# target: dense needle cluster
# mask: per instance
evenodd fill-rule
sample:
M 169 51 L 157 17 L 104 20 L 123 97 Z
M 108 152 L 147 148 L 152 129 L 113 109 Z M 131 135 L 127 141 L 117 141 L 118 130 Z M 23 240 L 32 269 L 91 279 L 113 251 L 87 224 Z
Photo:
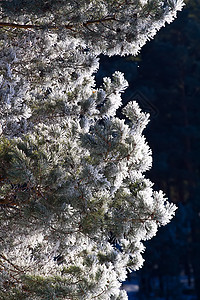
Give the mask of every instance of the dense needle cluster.
M 176 207 L 168 202 L 161 191 L 157 192 L 153 191 L 151 182 L 143 175 L 151 166 L 151 152 L 142 133 L 148 122 L 149 115 L 142 112 L 134 100 L 123 109 L 124 119 L 116 118 L 116 110 L 122 105 L 121 94 L 129 85 L 120 72 L 115 72 L 112 78 L 104 78 L 102 87 L 96 88 L 93 74 L 98 70 L 98 54 L 136 54 L 142 45 L 166 22 L 171 21 L 183 5 L 182 0 L 154 1 L 113 1 L 109 0 L 59 1 L 47 1 L 43 2 L 35 0 L 15 3 L 11 1 L 1 1 L 0 40 L 0 212 L 1 216 L 0 245 L 0 298 L 5 299 L 81 299 L 85 300 L 94 299 L 127 299 L 126 291 L 120 289 L 121 283 L 126 277 L 127 271 L 136 270 L 142 266 L 143 260 L 141 255 L 144 250 L 142 242 L 154 236 L 159 226 L 167 224 L 173 216 Z

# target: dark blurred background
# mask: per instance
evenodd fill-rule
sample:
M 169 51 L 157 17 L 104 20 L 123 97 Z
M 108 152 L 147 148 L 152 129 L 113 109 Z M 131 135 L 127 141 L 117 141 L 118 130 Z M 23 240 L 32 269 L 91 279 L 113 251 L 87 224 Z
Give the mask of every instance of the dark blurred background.
M 153 153 L 153 168 L 145 175 L 155 183 L 154 188 L 163 190 L 170 201 L 176 203 L 178 209 L 175 217 L 171 223 L 165 227 L 159 229 L 157 236 L 150 241 L 146 242 L 145 263 L 143 268 L 138 272 L 131 274 L 123 286 L 128 291 L 129 299 L 150 300 L 200 300 L 200 294 L 200 0 L 189 0 L 183 11 L 178 14 L 178 18 L 171 24 L 162 29 L 153 40 L 147 43 L 138 57 L 115 57 L 109 58 L 102 55 L 100 69 L 96 77 L 99 86 L 103 76 L 110 76 L 116 70 L 122 71 L 129 82 L 129 88 L 123 97 L 124 104 L 131 100 L 137 100 L 143 110 L 150 113 L 151 120 L 144 133 Z

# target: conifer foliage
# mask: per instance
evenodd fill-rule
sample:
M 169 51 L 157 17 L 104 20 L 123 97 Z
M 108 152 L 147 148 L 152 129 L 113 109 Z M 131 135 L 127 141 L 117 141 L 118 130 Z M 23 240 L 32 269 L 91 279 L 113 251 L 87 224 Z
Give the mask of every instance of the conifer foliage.
M 132 101 L 123 109 L 124 119 L 116 118 L 116 110 L 122 105 L 121 96 L 128 84 L 121 72 L 115 72 L 112 78 L 104 78 L 101 88 L 96 88 L 93 74 L 98 70 L 98 54 L 136 54 L 141 46 L 166 22 L 170 22 L 183 5 L 182 0 L 154 1 L 105 1 L 95 0 L 73 1 L 36 1 L 1 1 L 0 42 L 0 123 L 0 212 L 1 216 L 0 245 L 0 299 L 86 299 L 127 299 L 126 292 L 120 289 L 121 283 L 126 277 L 127 271 L 136 270 L 142 266 L 143 260 L 141 255 L 144 250 L 142 242 L 154 236 L 159 226 L 167 224 L 173 216 L 176 208 L 166 200 L 162 192 L 153 191 L 152 184 L 143 174 L 151 167 L 151 152 L 142 133 L 148 122 L 149 116 L 141 111 L 136 102 Z

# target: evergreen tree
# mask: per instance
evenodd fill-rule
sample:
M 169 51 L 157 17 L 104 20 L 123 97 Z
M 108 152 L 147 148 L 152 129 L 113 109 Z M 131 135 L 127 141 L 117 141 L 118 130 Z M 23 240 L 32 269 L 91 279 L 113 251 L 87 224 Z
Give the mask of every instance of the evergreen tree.
M 126 278 L 127 270 L 137 270 L 143 263 L 142 253 L 144 249 L 142 242 L 154 236 L 159 226 L 167 224 L 174 214 L 176 207 L 168 202 L 161 191 L 157 192 L 153 191 L 151 181 L 145 178 L 144 172 L 151 167 L 151 152 L 142 133 L 148 122 L 148 114 L 142 113 L 136 102 L 131 102 L 123 109 L 124 117 L 123 121 L 116 117 L 116 111 L 121 105 L 121 94 L 128 85 L 122 73 L 114 72 L 112 79 L 104 78 L 102 86 L 96 89 L 93 74 L 98 68 L 97 54 L 101 52 L 111 55 L 115 53 L 135 53 L 164 23 L 172 20 L 177 10 L 182 8 L 182 1 L 137 1 L 133 2 L 93 1 L 46 1 L 45 3 L 24 1 L 2 1 L 1 8 L 2 18 L 0 36 L 1 71 L 0 76 L 1 95 L 0 110 L 1 115 L 0 140 L 0 209 L 1 216 L 0 247 L 0 264 L 1 268 L 0 283 L 0 299 L 127 299 L 126 292 L 120 289 L 121 282 Z

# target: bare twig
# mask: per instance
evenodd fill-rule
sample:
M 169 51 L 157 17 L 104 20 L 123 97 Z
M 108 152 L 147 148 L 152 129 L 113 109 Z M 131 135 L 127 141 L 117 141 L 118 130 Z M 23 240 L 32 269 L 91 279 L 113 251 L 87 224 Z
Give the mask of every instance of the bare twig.
M 0 22 L 0 27 L 5 27 L 23 29 L 33 29 L 37 30 L 44 29 L 48 29 L 52 30 L 52 29 L 56 30 L 62 28 L 72 30 L 74 31 L 74 25 L 62 25 L 58 26 L 54 25 L 47 25 L 49 24 L 43 25 L 36 25 L 30 24 L 24 25 L 26 24 L 20 24 L 5 22 Z M 86 27 L 89 25 L 94 24 L 98 24 L 103 22 L 107 22 L 116 20 L 114 15 L 110 17 L 107 17 L 95 20 L 89 20 L 79 25 L 83 25 L 81 26 Z

